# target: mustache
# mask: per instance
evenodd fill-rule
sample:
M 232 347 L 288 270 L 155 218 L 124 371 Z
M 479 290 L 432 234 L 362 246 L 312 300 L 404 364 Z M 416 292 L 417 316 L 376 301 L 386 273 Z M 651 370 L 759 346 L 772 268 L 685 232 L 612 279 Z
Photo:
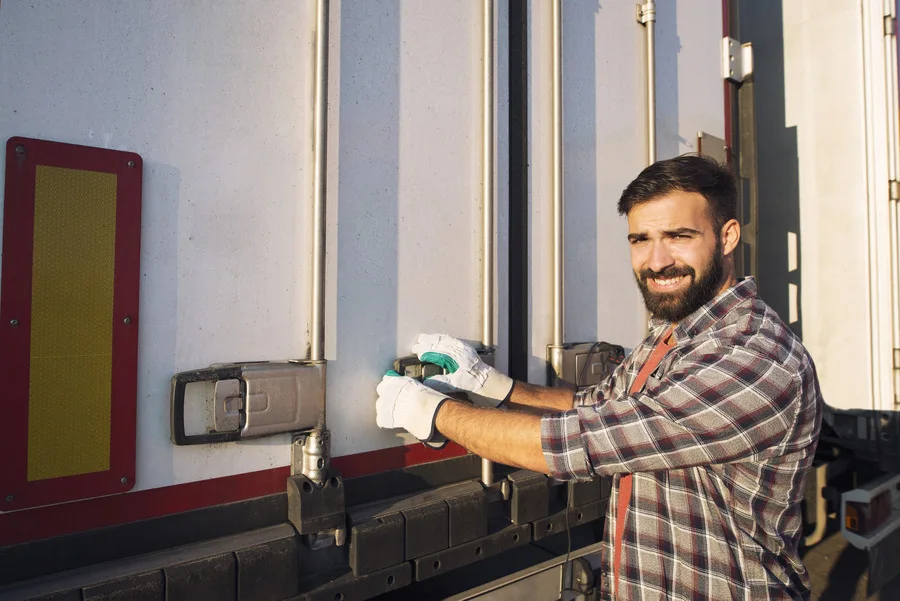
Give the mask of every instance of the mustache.
M 648 278 L 661 278 L 665 279 L 682 276 L 688 276 L 695 277 L 696 273 L 694 269 L 688 266 L 677 266 L 671 265 L 658 272 L 648 268 L 641 270 L 639 274 L 641 281 L 645 283 Z

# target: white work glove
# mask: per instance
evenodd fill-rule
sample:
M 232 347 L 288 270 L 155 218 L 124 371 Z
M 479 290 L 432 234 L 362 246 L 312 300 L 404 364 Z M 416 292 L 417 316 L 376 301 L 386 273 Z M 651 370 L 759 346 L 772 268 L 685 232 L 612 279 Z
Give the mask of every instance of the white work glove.
M 379 427 L 388 429 L 403 428 L 425 444 L 433 448 L 442 448 L 448 440 L 436 430 L 435 423 L 436 415 L 439 408 L 448 397 L 409 377 L 403 376 L 391 370 L 384 377 L 376 389 L 378 396 L 376 403 L 376 422 Z
M 446 335 L 434 334 L 420 334 L 411 349 L 421 361 L 435 364 L 443 368 L 448 373 L 426 379 L 437 386 L 442 383 L 466 392 L 471 401 L 478 406 L 496 408 L 508 397 L 515 381 L 483 362 L 474 348 L 462 341 Z

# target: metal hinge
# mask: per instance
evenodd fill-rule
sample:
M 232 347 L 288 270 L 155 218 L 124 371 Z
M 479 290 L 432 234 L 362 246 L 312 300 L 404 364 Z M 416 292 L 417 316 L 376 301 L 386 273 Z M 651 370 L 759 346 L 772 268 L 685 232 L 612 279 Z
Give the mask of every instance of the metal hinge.
M 896 19 L 891 15 L 885 15 L 883 19 L 883 30 L 884 36 L 888 37 L 896 35 Z
M 753 59 L 752 44 L 748 42 L 743 44 L 739 41 L 726 36 L 722 40 L 722 75 L 725 80 L 736 83 L 740 83 L 753 73 Z
M 636 19 L 641 25 L 645 25 L 656 22 L 656 9 L 654 0 L 641 4 L 637 4 L 636 9 Z
M 892 203 L 900 200 L 900 181 L 896 180 L 889 180 L 889 199 Z

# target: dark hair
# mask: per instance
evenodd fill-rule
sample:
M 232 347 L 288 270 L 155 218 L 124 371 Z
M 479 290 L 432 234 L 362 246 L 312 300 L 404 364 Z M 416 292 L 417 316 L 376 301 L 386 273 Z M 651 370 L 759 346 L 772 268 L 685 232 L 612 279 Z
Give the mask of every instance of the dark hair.
M 660 197 L 675 191 L 699 193 L 707 200 L 712 221 L 717 233 L 726 222 L 737 217 L 737 190 L 735 177 L 730 168 L 708 157 L 695 154 L 687 154 L 656 162 L 643 170 L 624 190 L 618 202 L 618 211 L 620 215 L 627 215 L 635 206 Z

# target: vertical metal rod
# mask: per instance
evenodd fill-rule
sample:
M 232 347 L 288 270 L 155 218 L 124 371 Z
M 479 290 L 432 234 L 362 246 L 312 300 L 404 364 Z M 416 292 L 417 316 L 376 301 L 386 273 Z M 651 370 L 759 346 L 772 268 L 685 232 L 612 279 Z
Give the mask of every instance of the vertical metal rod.
M 646 28 L 647 92 L 647 119 L 648 165 L 656 162 L 657 156 L 656 84 L 655 37 L 655 25 L 656 19 L 655 2 L 652 0 L 639 6 L 639 22 Z
M 564 238 L 563 185 L 562 108 L 562 40 L 561 0 L 552 0 L 552 171 L 553 260 L 553 346 L 561 346 L 564 341 Z M 560 366 L 553 365 L 554 370 L 558 375 Z
M 900 199 L 900 142 L 900 119 L 897 105 L 898 97 L 897 49 L 896 12 L 893 0 L 885 0 L 884 5 L 884 47 L 888 119 L 888 166 L 889 188 L 889 222 L 890 244 L 892 349 L 893 399 L 896 406 L 900 400 L 900 223 L 898 223 L 898 203 Z
M 494 41 L 494 0 L 484 0 L 483 65 L 483 100 L 482 104 L 483 122 L 483 164 L 482 168 L 483 200 L 483 293 L 482 340 L 484 345 L 490 347 L 494 345 L 494 213 L 495 206 L 494 181 L 494 61 L 493 53 Z
M 482 167 L 483 203 L 483 297 L 482 336 L 483 346 L 494 347 L 494 210 L 495 206 L 494 183 L 494 14 L 494 0 L 483 0 L 483 100 L 482 104 L 483 126 L 483 163 Z M 482 483 L 487 487 L 494 484 L 493 464 L 490 460 L 482 458 Z
M 313 202 L 313 254 L 312 277 L 312 310 L 310 330 L 310 359 L 316 361 L 324 361 L 324 305 L 325 269 L 326 203 L 327 99 L 328 56 L 328 28 L 329 0 L 317 0 L 316 7 L 315 84 L 314 99 L 314 136 L 313 145 L 314 167 Z

